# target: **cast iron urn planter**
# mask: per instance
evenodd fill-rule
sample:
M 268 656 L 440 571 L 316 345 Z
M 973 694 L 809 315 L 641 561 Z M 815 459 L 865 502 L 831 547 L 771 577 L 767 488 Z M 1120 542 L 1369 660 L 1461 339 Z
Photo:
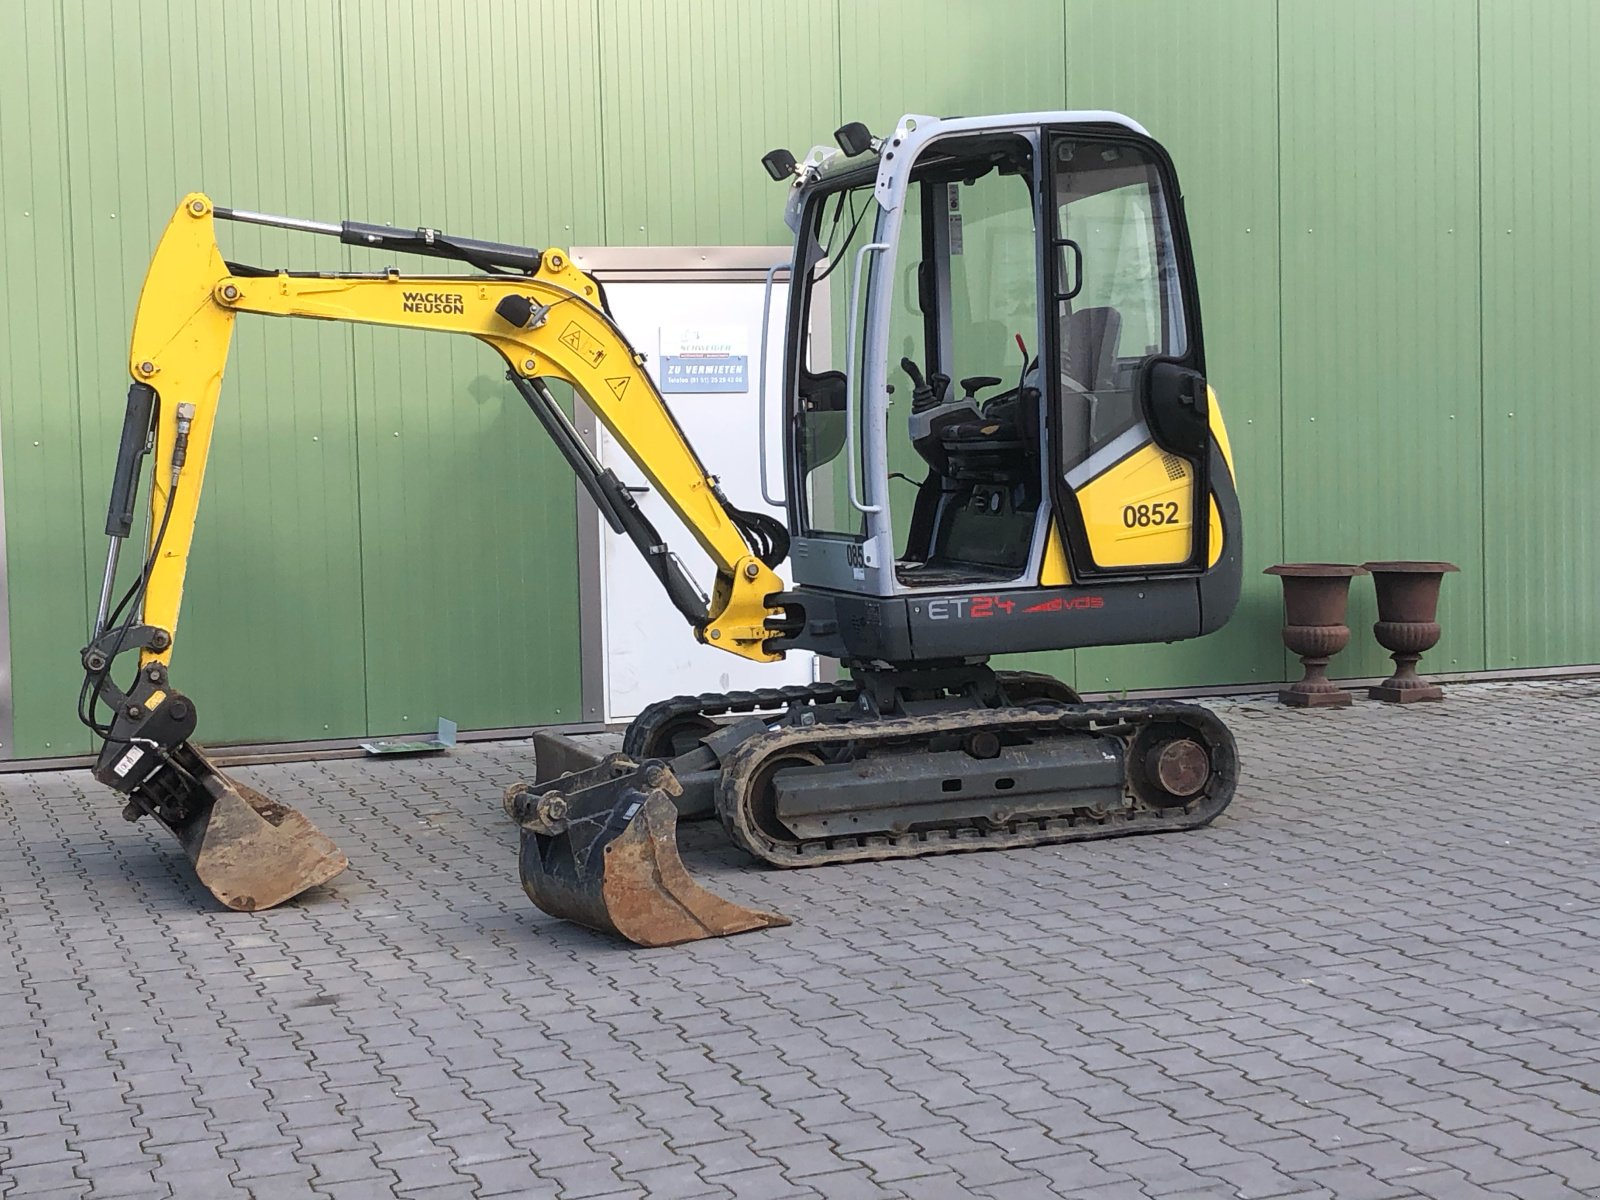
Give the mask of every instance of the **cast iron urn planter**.
M 1423 653 L 1438 644 L 1442 630 L 1435 617 L 1443 575 L 1460 570 L 1454 563 L 1436 561 L 1374 561 L 1363 564 L 1374 577 L 1379 619 L 1372 628 L 1379 644 L 1391 653 L 1397 669 L 1391 678 L 1369 689 L 1369 698 L 1392 703 L 1406 703 L 1443 699 L 1443 689 L 1417 676 L 1417 663 Z
M 1344 624 L 1351 577 L 1367 574 L 1366 568 L 1347 564 L 1293 563 L 1275 565 L 1264 572 L 1282 578 L 1285 612 L 1283 640 L 1288 649 L 1300 657 L 1305 673 L 1303 679 L 1278 692 L 1279 703 L 1299 707 L 1347 706 L 1353 702 L 1353 693 L 1339 688 L 1327 678 L 1328 661 L 1348 644 L 1352 631 Z

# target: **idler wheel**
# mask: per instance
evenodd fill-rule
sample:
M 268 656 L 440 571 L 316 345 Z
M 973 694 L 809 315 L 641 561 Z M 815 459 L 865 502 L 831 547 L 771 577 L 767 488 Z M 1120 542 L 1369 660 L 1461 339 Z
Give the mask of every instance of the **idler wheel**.
M 811 750 L 788 750 L 776 754 L 759 768 L 750 784 L 748 803 L 748 811 L 756 827 L 768 837 L 780 843 L 793 843 L 797 836 L 784 825 L 777 812 L 776 777 L 781 771 L 792 768 L 804 768 L 822 765 L 822 757 Z
M 1195 795 L 1202 790 L 1210 775 L 1209 757 L 1202 746 L 1189 738 L 1176 738 L 1162 743 L 1150 749 L 1145 756 L 1146 771 L 1163 790 L 1175 796 L 1187 798 Z
M 1181 808 L 1202 794 L 1213 779 L 1213 766 L 1210 753 L 1192 728 L 1178 722 L 1162 721 L 1143 727 L 1134 738 L 1128 758 L 1129 780 L 1133 790 L 1143 801 L 1157 808 Z
M 699 713 L 678 713 L 644 739 L 625 735 L 624 753 L 639 761 L 649 758 L 672 758 L 693 750 L 702 738 L 718 729 L 718 722 Z M 630 729 L 627 734 L 633 735 L 634 731 Z

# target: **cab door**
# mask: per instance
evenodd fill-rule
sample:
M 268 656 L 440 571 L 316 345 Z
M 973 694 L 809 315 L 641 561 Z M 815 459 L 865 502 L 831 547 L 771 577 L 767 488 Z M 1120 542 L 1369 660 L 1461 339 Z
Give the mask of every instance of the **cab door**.
M 1074 128 L 1049 132 L 1044 166 L 1048 247 L 1044 261 L 1051 313 L 1044 324 L 1056 368 L 1046 376 L 1052 503 L 1074 579 L 1198 571 L 1209 563 L 1214 538 L 1209 494 L 1210 429 L 1198 300 L 1176 181 L 1166 154 L 1155 143 L 1125 129 Z

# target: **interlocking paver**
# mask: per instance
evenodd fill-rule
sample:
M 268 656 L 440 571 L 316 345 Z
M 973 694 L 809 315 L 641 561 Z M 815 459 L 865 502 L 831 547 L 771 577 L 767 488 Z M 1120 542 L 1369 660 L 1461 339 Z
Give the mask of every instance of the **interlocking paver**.
M 9 1035 L 0 1041 L 0 1196 L 537 1197 L 1133 1197 L 1578 1197 L 1600 1192 L 1600 875 L 1600 791 L 1589 781 L 1600 744 L 1600 680 L 1453 686 L 1444 705 L 1293 713 L 1256 699 L 1214 702 L 1238 736 L 1244 775 L 1234 807 L 1206 832 L 791 873 L 756 869 L 705 824 L 680 829 L 686 861 L 716 889 L 796 916 L 793 928 L 662 951 L 631 951 L 536 913 L 521 894 L 499 790 L 531 766 L 526 743 L 465 744 L 443 758 L 380 761 L 345 759 L 240 769 L 248 781 L 305 809 L 350 854 L 352 869 L 325 889 L 266 914 L 219 913 L 174 845 L 117 819 L 115 800 L 79 771 L 0 776 L 0 1001 Z

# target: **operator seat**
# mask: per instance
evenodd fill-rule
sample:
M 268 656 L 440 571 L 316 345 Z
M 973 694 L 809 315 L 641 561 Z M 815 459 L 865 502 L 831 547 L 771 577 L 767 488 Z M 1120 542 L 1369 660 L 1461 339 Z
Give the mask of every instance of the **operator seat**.
M 1103 398 L 1096 393 L 1113 391 L 1122 322 L 1120 312 L 1110 305 L 1077 309 L 1062 320 L 1060 355 L 1062 382 L 1060 405 L 1058 469 L 1068 470 L 1084 460 L 1089 454 L 1097 437 L 1104 433 L 1104 421 L 1096 421 Z
M 1110 305 L 1077 309 L 1067 316 L 1062 325 L 1062 370 L 1092 393 L 1110 386 L 1117 359 L 1122 319 L 1119 311 Z

